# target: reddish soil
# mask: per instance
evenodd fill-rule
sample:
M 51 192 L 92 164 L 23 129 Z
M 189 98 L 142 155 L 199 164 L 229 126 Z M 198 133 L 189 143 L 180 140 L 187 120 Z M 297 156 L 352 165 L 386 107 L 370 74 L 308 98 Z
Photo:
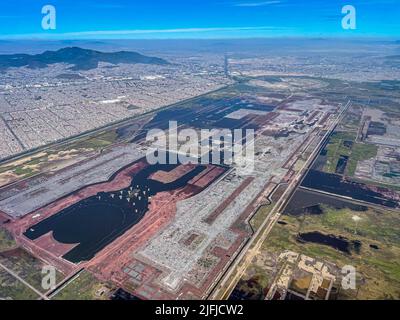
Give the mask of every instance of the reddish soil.
M 70 275 L 78 271 L 79 267 L 76 265 L 66 260 L 62 259 L 56 255 L 40 247 L 36 244 L 30 240 L 22 236 L 16 238 L 17 242 L 24 248 L 28 251 L 32 253 L 36 257 L 37 257 L 46 263 L 46 264 L 54 266 L 58 270 L 65 275 Z
M 135 243 L 137 234 L 132 230 L 131 235 L 118 240 L 119 244 L 115 243 L 116 247 L 108 250 L 108 258 L 97 257 L 93 260 L 89 269 L 99 275 L 104 280 L 111 279 L 117 283 L 126 290 L 144 299 L 155 299 L 159 300 L 176 299 L 195 299 L 206 298 L 215 281 L 223 274 L 229 264 L 230 260 L 238 254 L 251 235 L 251 231 L 247 228 L 243 227 L 245 223 L 262 203 L 270 192 L 273 185 L 269 181 L 258 195 L 256 201 L 250 204 L 238 218 L 231 229 L 238 236 L 229 249 L 224 249 L 216 246 L 211 253 L 219 259 L 217 263 L 198 286 L 187 282 L 175 292 L 166 291 L 158 282 L 164 270 L 161 266 L 154 266 L 151 261 L 147 261 L 144 257 L 134 257 L 134 249 L 141 245 Z M 175 208 L 167 213 L 170 203 L 166 200 L 161 199 L 157 206 L 164 202 L 164 207 L 146 217 L 145 230 L 139 230 L 145 234 L 147 231 L 147 238 L 151 237 L 153 233 L 158 231 L 152 228 L 152 221 L 156 214 L 160 214 L 167 219 L 173 219 L 175 212 Z M 140 264 L 144 269 L 133 284 L 129 275 L 122 270 L 133 264 Z M 146 241 L 141 234 L 140 236 L 142 241 Z M 139 229 L 139 224 L 135 227 Z M 106 260 L 110 260 L 108 264 Z
M 143 272 L 140 275 L 140 281 L 133 285 L 130 281 L 128 275 L 120 273 L 123 277 L 121 280 L 121 286 L 128 291 L 133 293 L 143 299 L 169 300 L 174 299 L 205 299 L 213 287 L 213 283 L 220 277 L 229 265 L 230 260 L 238 254 L 245 244 L 247 239 L 252 236 L 249 229 L 243 227 L 245 221 L 247 221 L 256 210 L 263 202 L 274 186 L 272 182 L 268 182 L 263 190 L 258 194 L 257 199 L 254 203 L 250 204 L 238 218 L 231 229 L 238 236 L 229 249 L 225 249 L 218 246 L 212 249 L 211 253 L 219 259 L 217 263 L 208 274 L 204 278 L 202 283 L 198 286 L 185 281 L 184 285 L 175 292 L 169 292 L 159 285 L 159 279 L 163 272 L 162 267 L 157 268 L 151 265 L 152 262 L 142 257 L 138 258 L 132 258 L 129 262 L 127 261 L 124 266 L 138 263 L 145 267 Z M 193 236 L 188 239 L 192 240 Z M 120 268 L 123 269 L 122 265 Z
M 153 265 L 142 257 L 135 256 L 136 252 L 173 221 L 176 213 L 176 203 L 181 200 L 189 198 L 198 193 L 221 176 L 226 169 L 210 165 L 184 187 L 178 190 L 160 193 L 153 197 L 148 211 L 143 219 L 124 234 L 103 249 L 90 261 L 77 265 L 60 258 L 64 254 L 71 249 L 73 245 L 60 244 L 52 237 L 51 232 L 34 241 L 27 240 L 22 234 L 29 226 L 42 220 L 70 205 L 85 198 L 96 194 L 100 191 L 115 191 L 129 186 L 133 174 L 145 167 L 145 163 L 139 162 L 119 172 L 112 181 L 87 187 L 71 195 L 57 201 L 21 219 L 5 225 L 16 236 L 18 243 L 38 257 L 55 267 L 65 275 L 72 275 L 80 269 L 85 268 L 94 273 L 96 277 L 104 281 L 111 281 L 131 292 L 145 299 L 205 298 L 214 281 L 221 275 L 231 260 L 239 251 L 251 235 L 250 230 L 244 227 L 244 223 L 256 209 L 261 202 L 265 200 L 265 191 L 260 192 L 258 200 L 247 207 L 237 220 L 231 229 L 237 236 L 236 240 L 228 250 L 218 247 L 213 248 L 211 253 L 219 259 L 217 263 L 198 286 L 187 282 L 176 292 L 169 292 L 159 285 L 159 278 L 164 272 L 163 267 Z M 253 178 L 246 178 L 241 185 L 209 218 L 209 223 L 213 222 L 227 205 L 251 182 Z M 142 266 L 142 270 L 135 283 L 124 270 L 136 262 Z M 178 176 L 188 169 L 182 168 L 174 172 Z M 42 214 L 38 219 L 33 220 L 32 215 Z
M 218 217 L 227 207 L 230 203 L 235 200 L 240 193 L 254 180 L 254 177 L 247 177 L 241 184 L 237 189 L 216 208 L 213 213 L 208 216 L 204 221 L 209 224 L 211 225 Z
M 78 243 L 74 244 L 65 244 L 61 243 L 54 239 L 53 235 L 52 231 L 48 233 L 35 240 L 34 241 L 35 245 L 47 251 L 51 252 L 55 255 L 59 257 L 61 257 L 78 245 Z
M 314 128 L 311 132 L 303 142 L 304 143 L 300 144 L 292 154 L 288 160 L 286 161 L 282 167 L 282 168 L 287 169 L 291 169 L 295 164 L 307 146 L 310 141 L 310 140 L 314 139 L 313 134 L 317 129 Z
M 190 246 L 199 236 L 198 234 L 192 234 L 182 243 L 186 246 Z
M 330 113 L 326 114 L 320 121 L 320 125 L 325 125 L 327 121 L 331 115 Z
M 285 110 L 291 112 L 302 113 L 303 111 L 304 110 L 289 107 L 289 105 L 287 104 L 289 101 L 284 104 L 278 107 L 277 110 Z M 293 100 L 289 102 L 293 102 L 296 100 Z
M 192 171 L 197 165 L 193 164 L 189 164 L 185 165 L 181 165 L 168 172 L 169 171 L 158 171 L 152 174 L 149 178 L 153 180 L 158 181 L 162 183 L 170 183 L 182 177 L 186 174 Z
M 261 116 L 256 116 L 253 122 L 258 125 L 261 126 L 265 125 L 270 122 L 274 119 L 279 116 L 279 113 L 273 112 L 269 112 L 268 114 Z
M 320 111 L 316 110 L 318 111 L 314 111 L 308 118 L 307 121 L 310 122 L 314 120 L 312 119 L 315 119 L 320 113 Z
M 32 225 L 40 222 L 68 207 L 83 200 L 103 191 L 108 192 L 117 191 L 121 189 L 126 188 L 131 184 L 132 176 L 148 165 L 144 160 L 134 164 L 131 166 L 119 172 L 112 181 L 97 184 L 86 187 L 68 196 L 62 198 L 16 221 L 8 227 L 15 235 L 20 236 Z M 32 220 L 32 217 L 37 215 L 41 215 L 38 219 Z
M 197 176 L 192 179 L 192 180 L 188 182 L 193 185 L 201 188 L 205 188 L 206 187 L 223 173 L 227 170 L 225 168 L 208 165 L 206 170 L 205 170 Z
M 165 299 L 177 299 L 177 297 L 184 299 L 205 299 L 210 292 L 209 291 L 212 287 L 212 285 L 223 273 L 229 265 L 230 260 L 238 254 L 245 244 L 247 239 L 251 238 L 251 233 L 248 228 L 243 228 L 244 222 L 248 220 L 265 198 L 266 189 L 270 189 L 270 182 L 268 182 L 263 189 L 257 196 L 256 200 L 248 206 L 246 208 L 233 225 L 231 230 L 235 232 L 238 236 L 236 240 L 231 247 L 227 250 L 216 246 L 212 251 L 214 256 L 219 257 L 219 261 L 217 264 L 207 276 L 204 280 L 202 284 L 198 287 L 186 282 L 182 287 L 177 294 L 173 294 L 164 292 L 164 293 L 161 297 Z
M 140 222 L 102 250 L 90 261 L 81 263 L 77 265 L 61 258 L 64 254 L 72 249 L 75 245 L 71 245 L 59 243 L 53 237 L 51 232 L 33 241 L 26 238 L 22 235 L 29 227 L 55 214 L 69 206 L 100 192 L 110 192 L 119 190 L 129 186 L 133 175 L 148 165 L 144 160 L 122 170 L 110 181 L 86 187 L 70 195 L 56 201 L 22 218 L 5 225 L 13 234 L 20 245 L 37 257 L 49 264 L 53 265 L 66 276 L 72 275 L 82 268 L 86 268 L 93 272 L 98 278 L 107 281 L 111 280 L 122 287 L 127 287 L 128 276 L 124 271 L 124 267 L 134 261 L 134 253 L 154 236 L 165 228 L 173 219 L 176 213 L 176 203 L 181 200 L 186 199 L 200 192 L 222 174 L 226 169 L 210 165 L 184 187 L 175 191 L 159 193 L 151 199 L 149 210 Z M 149 290 L 154 293 L 148 284 L 161 274 L 161 270 L 149 265 L 145 269 L 142 279 L 146 281 L 142 290 Z M 180 166 L 173 173 L 175 179 L 189 171 L 194 166 Z M 160 172 L 157 177 L 172 179 L 171 177 Z
M 68 248 L 72 249 L 74 245 L 69 245 L 61 244 L 54 239 L 50 234 L 45 235 L 33 242 L 22 235 L 29 227 L 42 221 L 64 209 L 84 199 L 92 196 L 102 191 L 109 192 L 120 190 L 129 186 L 133 175 L 148 165 L 144 160 L 136 163 L 120 171 L 111 181 L 97 184 L 86 187 L 68 196 L 62 198 L 22 218 L 5 225 L 8 230 L 13 234 L 17 242 L 22 245 L 25 249 L 31 252 L 36 256 L 54 266 L 60 271 L 66 275 L 76 272 L 84 263 L 79 266 L 59 257 L 69 250 Z M 34 215 L 37 218 L 33 219 Z
M 1 225 L 9 221 L 10 221 L 10 217 L 6 214 L 4 212 L 0 211 L 0 225 Z
M 191 197 L 205 189 L 196 185 L 192 185 L 191 182 L 183 188 L 170 192 L 166 192 L 160 193 L 151 199 L 149 210 L 140 222 L 129 230 L 121 237 L 116 240 L 95 256 L 88 265 L 89 269 L 104 280 L 111 279 L 120 285 L 124 286 L 129 277 L 123 270 L 126 265 L 131 264 L 134 252 L 167 226 L 173 219 L 176 213 L 176 204 L 177 202 Z M 198 179 L 202 180 L 202 185 L 208 185 L 223 173 L 226 169 L 218 167 L 218 171 L 214 171 L 215 167 L 210 165 L 206 170 L 208 174 L 204 175 L 204 171 L 193 179 L 195 184 Z M 153 273 L 158 273 L 158 269 L 152 268 Z
M 94 259 L 92 259 L 88 265 L 89 269 L 101 278 L 105 280 L 110 279 L 122 285 L 128 276 L 123 271 L 122 267 L 131 262 L 133 253 L 170 223 L 174 217 L 176 212 L 176 202 L 183 199 L 184 193 L 179 190 L 174 193 L 168 192 L 157 194 L 152 200 L 149 210 L 140 222 L 129 230 L 123 235 L 97 254 Z

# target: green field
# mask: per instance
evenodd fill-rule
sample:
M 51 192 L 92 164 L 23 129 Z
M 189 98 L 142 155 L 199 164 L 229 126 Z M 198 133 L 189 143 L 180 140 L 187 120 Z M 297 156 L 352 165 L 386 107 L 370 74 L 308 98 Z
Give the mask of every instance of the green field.
M 63 145 L 43 152 L 39 152 L 31 156 L 27 156 L 21 159 L 1 165 L 0 166 L 0 174 L 8 172 L 16 175 L 20 179 L 26 179 L 42 172 L 48 169 L 49 165 L 53 162 L 63 162 L 63 153 L 70 152 L 69 157 L 75 157 L 83 153 L 100 151 L 116 142 L 118 136 L 115 130 L 111 130 L 93 136 L 81 138 L 68 144 Z M 58 160 L 53 160 L 58 157 Z
M 44 263 L 30 254 L 30 253 L 21 248 L 16 248 L 18 249 L 14 249 L 0 253 L 0 262 L 9 269 L 16 273 L 20 277 L 36 289 L 41 292 L 46 292 L 47 290 L 42 288 L 42 270 Z M 62 273 L 57 272 L 56 277 L 57 282 L 61 281 L 63 277 Z
M 325 166 L 324 171 L 331 173 L 335 173 L 336 168 L 338 160 L 341 155 L 350 156 L 351 149 L 343 145 L 345 141 L 354 141 L 356 136 L 355 137 L 355 133 L 341 132 L 335 132 L 331 137 L 327 146 L 326 145 L 327 155 L 327 160 Z
M 0 227 L 0 263 L 17 274 L 23 279 L 38 290 L 42 292 L 46 291 L 41 288 L 42 275 L 41 273 L 42 263 L 27 252 L 18 247 L 11 234 L 5 229 Z M 30 300 L 39 298 L 38 294 L 36 293 L 0 266 L 0 299 L 26 300 Z
M 274 206 L 274 203 L 272 203 L 268 205 L 264 205 L 259 208 L 250 221 L 251 227 L 252 225 L 253 230 L 257 230 L 262 224 L 267 217 L 269 213 L 270 213 Z
M 80 274 L 57 293 L 52 299 L 57 300 L 104 300 L 108 298 L 107 292 L 110 291 L 110 286 L 102 283 L 98 280 L 88 271 L 84 270 Z M 107 293 L 106 291 L 103 295 L 98 294 L 103 290 L 101 289 L 106 289 Z
M 286 250 L 291 250 L 322 260 L 334 263 L 340 267 L 347 265 L 355 266 L 359 276 L 358 291 L 342 291 L 341 299 L 400 299 L 400 236 L 398 229 L 400 222 L 400 217 L 398 213 L 394 212 L 370 209 L 366 212 L 356 212 L 349 209 L 336 210 L 325 206 L 323 215 L 304 215 L 297 217 L 283 216 L 281 220 L 287 225 L 277 224 L 263 245 L 261 251 L 265 253 L 273 253 L 278 254 Z M 350 240 L 360 240 L 362 244 L 359 254 L 352 249 L 351 254 L 347 254 L 334 249 L 330 246 L 311 243 L 301 243 L 296 240 L 297 234 L 314 231 L 344 237 Z M 360 217 L 359 222 L 354 220 L 355 216 Z M 375 245 L 380 249 L 374 249 L 369 246 Z
M 82 148 L 85 149 L 92 149 L 96 150 L 104 148 L 109 146 L 114 143 L 117 139 L 118 136 L 115 130 L 111 130 L 92 137 L 83 139 L 71 144 L 69 147 L 71 148 L 78 149 Z
M 13 238 L 12 236 L 5 228 L 1 227 L 0 228 L 0 252 L 1 252 L 12 249 L 16 247 L 16 243 Z
M 0 300 L 35 300 L 40 297 L 33 291 L 0 267 Z
M 348 156 L 349 158 L 346 169 L 345 174 L 349 176 L 354 176 L 357 166 L 357 164 L 359 161 L 371 159 L 377 155 L 378 147 L 374 145 L 362 143 L 355 143 L 356 133 L 352 132 L 335 132 L 332 136 L 326 148 L 327 150 L 327 160 L 324 167 L 324 171 L 330 173 L 335 173 L 336 169 L 340 156 Z M 351 147 L 346 146 L 345 143 L 346 141 L 354 143 Z
M 357 132 L 359 128 L 361 122 L 362 114 L 362 107 L 358 105 L 352 105 L 352 107 L 346 113 L 339 125 L 339 130 L 344 131 L 350 131 Z
M 347 165 L 347 174 L 350 176 L 354 176 L 357 166 L 358 161 L 367 160 L 376 157 L 378 151 L 378 147 L 376 145 L 355 143 L 357 144 L 354 144 L 351 152 L 349 161 Z

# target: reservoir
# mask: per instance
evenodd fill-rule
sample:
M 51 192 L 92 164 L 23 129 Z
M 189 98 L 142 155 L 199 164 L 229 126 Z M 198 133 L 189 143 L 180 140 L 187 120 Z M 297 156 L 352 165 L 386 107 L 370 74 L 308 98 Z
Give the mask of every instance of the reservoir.
M 298 188 L 295 192 L 290 201 L 284 210 L 284 214 L 295 216 L 306 214 L 315 215 L 319 215 L 324 213 L 324 207 L 328 207 L 333 208 L 337 210 L 348 208 L 354 211 L 364 212 L 368 210 L 368 207 L 352 203 L 333 196 L 327 195 L 309 190 L 306 190 L 302 188 Z
M 341 176 L 314 170 L 310 170 L 304 180 L 301 186 L 308 188 L 318 190 L 351 198 L 371 203 L 373 204 L 385 206 L 391 208 L 398 208 L 399 204 L 398 202 L 381 193 L 376 192 L 370 189 L 367 185 L 343 179 Z
M 313 243 L 328 246 L 332 248 L 340 251 L 347 254 L 351 254 L 353 250 L 356 254 L 360 254 L 362 243 L 358 240 L 349 240 L 341 236 L 328 235 L 315 231 L 316 232 L 300 233 L 297 237 L 297 241 L 305 243 Z
M 95 254 L 139 222 L 145 215 L 149 207 L 150 198 L 161 192 L 177 190 L 186 186 L 190 180 L 206 169 L 206 166 L 199 165 L 174 181 L 169 183 L 163 183 L 149 178 L 152 174 L 160 170 L 168 172 L 180 165 L 174 164 L 159 164 L 146 167 L 134 175 L 131 184 L 128 188 L 108 193 L 100 192 L 96 195 L 82 200 L 29 228 L 24 234 L 27 238 L 34 240 L 52 231 L 54 239 L 63 244 L 78 244 L 62 257 L 74 263 L 90 260 Z M 115 174 L 110 180 L 114 180 Z
M 298 235 L 298 241 L 303 242 L 307 242 L 325 245 L 333 248 L 342 252 L 350 254 L 350 245 L 346 238 L 338 237 L 331 235 L 326 235 L 319 232 L 310 232 L 308 233 L 303 233 Z

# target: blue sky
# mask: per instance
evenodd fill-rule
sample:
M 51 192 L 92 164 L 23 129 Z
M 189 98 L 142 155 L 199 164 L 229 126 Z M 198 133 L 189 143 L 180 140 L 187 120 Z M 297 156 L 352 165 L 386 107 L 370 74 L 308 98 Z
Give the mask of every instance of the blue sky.
M 0 39 L 30 39 L 34 38 L 55 39 L 152 38 L 233 38 L 256 37 L 387 37 L 400 38 L 400 0 L 225 0 L 147 0 L 143 1 L 131 0 L 82 0 L 78 1 L 68 0 L 8 0 L 0 2 Z M 43 30 L 41 26 L 42 15 L 41 8 L 47 4 L 54 5 L 57 11 L 57 30 Z M 355 6 L 357 13 L 357 30 L 345 30 L 341 29 L 342 7 L 347 4 Z

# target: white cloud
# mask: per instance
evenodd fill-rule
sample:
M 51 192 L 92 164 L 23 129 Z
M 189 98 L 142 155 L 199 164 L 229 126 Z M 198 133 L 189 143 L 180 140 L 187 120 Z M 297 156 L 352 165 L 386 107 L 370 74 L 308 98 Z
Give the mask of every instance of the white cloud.
M 254 2 L 238 3 L 233 6 L 242 7 L 255 7 L 266 6 L 270 5 L 279 4 L 283 2 L 281 1 L 278 0 L 274 1 L 270 1 L 258 2 Z
M 86 31 L 59 33 L 44 33 L 26 34 L 4 35 L 0 35 L 0 38 L 16 39 L 37 38 L 86 38 L 101 37 L 132 36 L 149 35 L 172 34 L 180 34 L 218 32 L 252 31 L 270 31 L 286 29 L 286 28 L 267 26 L 260 26 L 258 27 L 219 27 L 197 28 L 188 28 L 166 29 L 147 29 L 125 30 L 108 30 Z

